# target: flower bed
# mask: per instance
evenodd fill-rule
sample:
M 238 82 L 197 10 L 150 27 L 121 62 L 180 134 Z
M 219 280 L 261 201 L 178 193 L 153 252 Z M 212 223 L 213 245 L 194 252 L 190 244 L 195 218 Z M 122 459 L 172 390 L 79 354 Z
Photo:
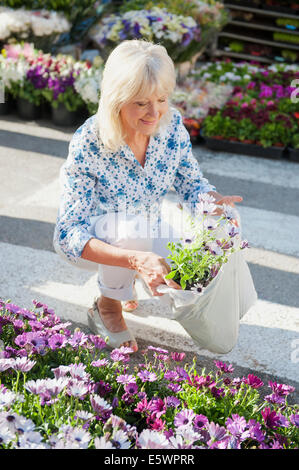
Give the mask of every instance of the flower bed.
M 269 394 L 262 400 L 258 389 L 264 385 L 260 378 L 250 374 L 246 377 L 232 378 L 233 367 L 216 360 L 217 373 L 199 371 L 194 360 L 192 365 L 184 364 L 185 353 L 170 353 L 164 349 L 150 346 L 144 351 L 142 363 L 130 370 L 130 349 L 122 347 L 109 353 L 105 350 L 106 343 L 102 338 L 76 330 L 73 334 L 68 328 L 70 322 L 62 322 L 47 305 L 33 300 L 33 309 L 22 308 L 10 302 L 0 301 L 1 344 L 0 367 L 1 375 L 0 398 L 0 448 L 41 448 L 154 449 L 240 448 L 276 449 L 299 448 L 299 406 L 287 404 L 288 395 L 294 391 L 294 387 L 269 381 Z
M 239 65 L 228 63 L 204 66 L 197 76 L 215 83 L 234 83 L 234 89 L 231 97 L 220 110 L 215 108 L 211 107 L 208 114 L 203 123 L 203 137 L 214 140 L 207 144 L 217 145 L 216 138 L 222 143 L 222 149 L 225 150 L 225 142 L 235 142 L 260 146 L 264 148 L 284 148 L 290 144 L 294 135 L 298 133 L 298 121 L 295 116 L 297 105 L 290 98 L 295 89 L 292 85 L 299 76 L 298 67 L 294 66 L 252 67 L 247 64 Z M 251 147 L 250 151 L 255 152 Z

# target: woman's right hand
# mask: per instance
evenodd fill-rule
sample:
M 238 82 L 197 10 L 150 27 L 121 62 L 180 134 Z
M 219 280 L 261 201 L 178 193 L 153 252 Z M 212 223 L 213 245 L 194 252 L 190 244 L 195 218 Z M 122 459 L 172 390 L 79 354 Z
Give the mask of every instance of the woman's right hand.
M 165 275 L 167 275 L 171 270 L 170 266 L 167 263 L 164 258 L 152 252 L 136 251 L 130 258 L 130 264 L 131 268 L 137 271 L 141 275 L 143 279 L 146 283 L 154 296 L 159 296 L 164 295 L 156 291 L 157 287 L 162 284 L 166 284 L 170 287 L 177 289 L 182 289 L 180 285 L 175 282 L 171 279 L 165 279 Z

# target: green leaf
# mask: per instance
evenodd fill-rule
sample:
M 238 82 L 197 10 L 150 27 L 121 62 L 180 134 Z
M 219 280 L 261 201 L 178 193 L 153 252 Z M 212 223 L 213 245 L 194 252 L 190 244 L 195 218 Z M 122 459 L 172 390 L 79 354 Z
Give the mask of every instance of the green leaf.
M 166 279 L 173 279 L 175 276 L 177 272 L 177 270 L 173 270 L 175 271 L 172 271 L 165 276 Z

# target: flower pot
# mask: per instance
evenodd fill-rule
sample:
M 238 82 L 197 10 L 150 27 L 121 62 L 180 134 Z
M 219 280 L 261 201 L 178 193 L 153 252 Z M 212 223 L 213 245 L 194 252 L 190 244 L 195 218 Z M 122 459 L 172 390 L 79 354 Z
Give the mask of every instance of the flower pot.
M 73 126 L 77 124 L 78 122 L 78 115 L 77 111 L 68 111 L 64 104 L 63 103 L 59 103 L 57 108 L 56 108 L 52 106 L 51 111 L 51 115 L 52 121 L 55 125 L 64 127 L 67 126 Z
M 41 109 L 40 107 L 35 105 L 27 100 L 22 98 L 18 98 L 17 101 L 17 111 L 19 116 L 23 119 L 31 120 L 39 118 L 41 115 Z
M 9 113 L 10 111 L 9 107 L 9 103 L 7 102 L 3 102 L 5 103 L 0 103 L 0 115 L 5 115 Z
M 283 158 L 285 147 L 268 147 L 266 148 L 259 145 L 253 144 L 247 144 L 240 141 L 238 142 L 234 142 L 226 140 L 221 140 L 203 136 L 205 140 L 207 147 L 212 150 L 225 151 L 225 152 L 236 153 L 251 156 L 266 158 L 279 159 Z
M 8 93 L 6 97 L 5 95 L 5 101 L 4 103 L 0 103 L 0 115 L 5 115 L 10 113 L 14 111 L 16 107 L 16 103 L 12 96 L 9 94 Z
M 289 147 L 288 150 L 288 157 L 290 160 L 299 162 L 299 148 L 295 149 L 291 147 Z

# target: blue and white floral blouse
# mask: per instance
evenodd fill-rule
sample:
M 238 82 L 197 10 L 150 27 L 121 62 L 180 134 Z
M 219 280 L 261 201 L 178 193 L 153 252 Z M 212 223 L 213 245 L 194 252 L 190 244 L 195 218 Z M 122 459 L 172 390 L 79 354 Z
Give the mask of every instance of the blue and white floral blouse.
M 193 155 L 189 134 L 183 124 L 181 115 L 178 110 L 171 108 L 171 121 L 164 130 L 151 137 L 148 145 L 144 167 L 138 162 L 129 146 L 124 144 L 116 153 L 106 150 L 98 138 L 95 115 L 88 118 L 82 126 L 78 128 L 71 139 L 68 156 L 60 171 L 60 178 L 62 193 L 54 236 L 54 241 L 69 260 L 76 263 L 80 257 L 84 247 L 88 240 L 94 237 L 91 231 L 92 220 L 97 216 L 109 212 L 117 212 L 121 210 L 137 213 L 147 210 L 159 214 L 164 197 L 173 186 L 176 191 L 182 204 L 195 203 L 199 194 L 216 189 L 203 176 L 197 161 Z

